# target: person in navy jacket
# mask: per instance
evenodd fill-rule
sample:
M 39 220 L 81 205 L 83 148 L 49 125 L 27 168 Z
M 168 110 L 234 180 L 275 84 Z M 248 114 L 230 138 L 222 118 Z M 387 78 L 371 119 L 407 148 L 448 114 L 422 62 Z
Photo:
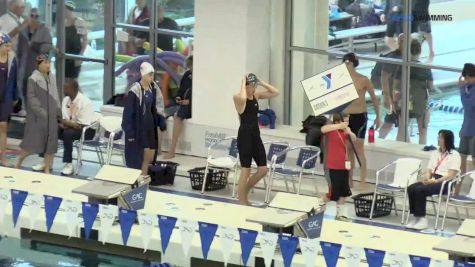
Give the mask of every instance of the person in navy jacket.
M 12 49 L 12 44 L 11 39 L 8 34 L 0 33 L 0 165 L 6 166 L 8 165 L 7 161 L 4 157 L 7 145 L 7 133 L 8 121 L 13 108 L 13 104 L 17 101 L 17 62 L 16 57 Z
M 158 146 L 158 138 L 157 129 L 161 124 L 162 118 L 158 114 L 163 112 L 164 108 L 163 96 L 159 87 L 153 80 L 154 70 L 153 66 L 147 62 L 143 62 L 140 67 L 140 71 L 142 76 L 141 80 L 133 84 L 128 94 L 123 113 L 122 128 L 125 133 L 125 153 L 126 165 L 128 168 L 141 169 L 143 177 L 148 175 L 148 167 L 154 158 L 156 150 Z

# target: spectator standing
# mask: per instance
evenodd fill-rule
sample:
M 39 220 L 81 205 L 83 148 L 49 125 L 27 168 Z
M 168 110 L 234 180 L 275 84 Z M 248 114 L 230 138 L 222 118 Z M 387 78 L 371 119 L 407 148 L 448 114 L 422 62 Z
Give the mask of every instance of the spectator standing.
M 12 40 L 12 47 L 14 52 L 18 54 L 18 47 L 19 33 L 28 26 L 29 20 L 22 17 L 25 10 L 25 4 L 24 0 L 8 0 L 8 11 L 0 17 L 0 32 L 8 34 Z
M 0 165 L 8 166 L 7 160 L 5 159 L 4 154 L 7 148 L 7 135 L 8 121 L 12 110 L 13 104 L 17 99 L 17 63 L 15 53 L 11 50 L 12 46 L 11 40 L 8 34 L 0 33 Z
M 459 79 L 460 98 L 464 109 L 464 117 L 462 126 L 459 133 L 460 138 L 459 151 L 461 155 L 461 173 L 463 174 L 467 172 L 467 156 L 471 154 L 472 160 L 472 165 L 475 166 L 475 65 L 467 62 L 464 66 L 461 77 Z
M 65 52 L 69 54 L 79 55 L 83 55 L 87 47 L 88 43 L 87 33 L 87 29 L 85 21 L 81 18 L 78 17 L 73 13 L 76 8 L 74 1 L 67 1 L 65 4 Z M 78 60 L 66 59 L 65 62 L 65 78 L 78 78 L 79 76 L 82 61 Z
M 387 23 L 387 27 L 385 41 L 388 47 L 392 50 L 398 49 L 397 40 L 398 39 L 394 37 L 402 33 L 403 17 L 403 0 L 386 0 L 384 12 L 380 17 L 380 18 L 383 23 Z
M 20 70 L 20 74 L 22 93 L 26 100 L 26 105 L 28 105 L 28 98 L 26 98 L 27 84 L 30 76 L 37 66 L 36 62 L 39 55 L 49 54 L 52 48 L 52 39 L 50 31 L 46 25 L 39 20 L 39 16 L 38 9 L 34 8 L 31 11 L 28 27 L 23 30 L 19 39 L 19 49 L 18 54 Z
M 177 143 L 183 129 L 184 120 L 192 118 L 192 84 L 193 62 L 193 56 L 189 56 L 186 61 L 186 65 L 188 69 L 184 74 L 180 83 L 180 88 L 176 98 L 176 102 L 179 107 L 177 111 L 174 116 L 174 124 L 172 136 L 172 141 L 168 153 L 165 157 L 165 159 L 170 159 L 175 157 Z
M 427 41 L 429 49 L 429 59 L 434 58 L 433 37 L 431 31 L 431 27 L 429 10 L 430 0 L 413 0 L 412 4 L 412 10 L 413 20 L 411 26 L 411 33 L 418 32 L 422 32 L 426 41 Z
M 162 29 L 178 31 L 179 27 L 175 20 L 171 18 L 167 17 L 165 17 L 165 8 L 162 4 L 159 8 L 158 6 L 158 12 L 157 17 L 158 21 L 157 28 Z M 165 34 L 159 33 L 161 34 L 157 34 L 157 39 L 156 43 L 157 47 L 164 51 L 174 51 L 173 38 L 175 38 L 171 35 Z
M 126 23 L 139 26 L 150 26 L 150 13 L 149 9 L 146 4 L 146 0 L 136 0 L 136 5 L 130 12 Z M 127 54 L 131 56 L 135 54 L 141 55 L 145 53 L 145 49 L 143 47 L 144 42 L 149 40 L 148 36 L 149 34 L 148 32 L 128 30 L 129 36 L 129 41 L 127 45 Z
M 58 121 L 61 117 L 58 92 L 56 85 L 56 77 L 50 72 L 50 62 L 48 54 L 42 54 L 37 56 L 36 61 L 37 68 L 28 79 L 27 94 L 28 102 L 26 122 L 24 137 L 20 145 L 21 151 L 20 155 L 16 160 L 15 168 L 20 168 L 25 158 L 32 154 L 44 154 L 44 172 L 49 174 L 52 166 L 54 155 L 57 151 L 58 147 Z

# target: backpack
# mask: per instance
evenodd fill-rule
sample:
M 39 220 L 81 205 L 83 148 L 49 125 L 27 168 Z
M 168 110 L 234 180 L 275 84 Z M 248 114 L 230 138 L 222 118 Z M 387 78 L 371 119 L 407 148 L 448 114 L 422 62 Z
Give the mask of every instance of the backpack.
M 303 122 L 302 120 L 302 125 L 303 129 L 299 131 L 302 133 L 306 133 L 306 136 L 305 141 L 306 145 L 310 145 L 318 147 L 320 147 L 320 142 L 322 134 L 321 131 L 321 127 L 326 124 L 327 120 L 327 118 L 326 117 L 322 115 L 318 116 L 314 116 L 310 115 Z

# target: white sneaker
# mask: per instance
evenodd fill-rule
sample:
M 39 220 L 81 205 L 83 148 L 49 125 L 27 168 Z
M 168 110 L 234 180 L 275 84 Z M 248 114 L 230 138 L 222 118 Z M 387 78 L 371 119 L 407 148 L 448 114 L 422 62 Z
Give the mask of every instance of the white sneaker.
M 32 170 L 35 171 L 39 171 L 37 172 L 43 171 L 45 170 L 45 166 L 44 163 L 41 163 L 37 164 L 33 166 L 32 165 Z
M 21 117 L 26 117 L 27 114 L 25 110 L 22 110 L 18 112 L 17 115 Z
M 425 217 L 421 217 L 420 219 L 419 217 L 416 223 L 413 227 L 413 229 L 419 230 L 423 230 L 427 228 L 428 226 L 428 221 Z
M 73 174 L 74 170 L 74 167 L 72 163 L 66 163 L 64 166 L 64 167 L 61 173 L 64 175 L 68 176 Z
M 415 224 L 416 224 L 417 220 L 413 215 L 409 220 L 407 224 L 404 226 L 409 229 L 413 229 Z

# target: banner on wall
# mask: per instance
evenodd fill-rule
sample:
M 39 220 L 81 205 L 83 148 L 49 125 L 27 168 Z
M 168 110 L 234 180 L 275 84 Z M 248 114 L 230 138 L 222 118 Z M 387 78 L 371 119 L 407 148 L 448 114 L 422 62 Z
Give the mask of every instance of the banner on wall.
M 61 205 L 62 201 L 62 198 L 50 196 L 45 195 L 44 198 L 45 215 L 46 219 L 47 232 L 50 232 L 55 218 L 58 210 Z
M 156 216 L 154 215 L 142 213 L 138 213 L 138 220 L 140 228 L 140 230 L 142 238 L 142 242 L 144 250 L 144 252 L 146 252 L 152 236 L 153 236 L 154 224 Z
M 351 77 L 345 64 L 341 64 L 339 65 L 302 81 L 301 82 L 302 86 L 311 105 L 315 115 L 327 114 L 340 112 L 352 101 L 358 98 L 358 94 L 354 85 Z
M 231 252 L 236 240 L 237 242 L 239 235 L 238 230 L 235 228 L 231 227 L 219 226 L 219 232 L 221 247 L 223 255 L 223 261 L 225 265 L 226 266 L 230 258 Z
M 34 226 L 38 216 L 40 213 L 44 198 L 42 195 L 34 194 L 29 194 L 26 201 L 27 208 L 30 224 L 30 233 L 34 228 Z
M 114 222 L 115 220 L 118 216 L 118 207 L 114 205 L 104 205 L 100 204 L 99 207 L 100 229 L 100 240 L 104 245 L 107 241 L 107 238 Z
M 5 223 L 4 222 L 5 211 L 8 204 L 10 200 L 11 196 L 11 191 L 8 189 L 6 189 L 0 188 L 0 225 Z
M 16 227 L 19 216 L 25 201 L 28 195 L 28 192 L 24 191 L 16 190 L 11 190 L 12 210 L 12 215 L 13 223 L 14 227 Z
M 70 238 L 72 237 L 80 222 L 79 218 L 79 214 L 81 210 L 82 207 L 80 202 L 69 200 L 64 200 L 63 202 L 63 206 L 65 211 L 64 215 L 66 220 L 68 231 L 68 237 Z

